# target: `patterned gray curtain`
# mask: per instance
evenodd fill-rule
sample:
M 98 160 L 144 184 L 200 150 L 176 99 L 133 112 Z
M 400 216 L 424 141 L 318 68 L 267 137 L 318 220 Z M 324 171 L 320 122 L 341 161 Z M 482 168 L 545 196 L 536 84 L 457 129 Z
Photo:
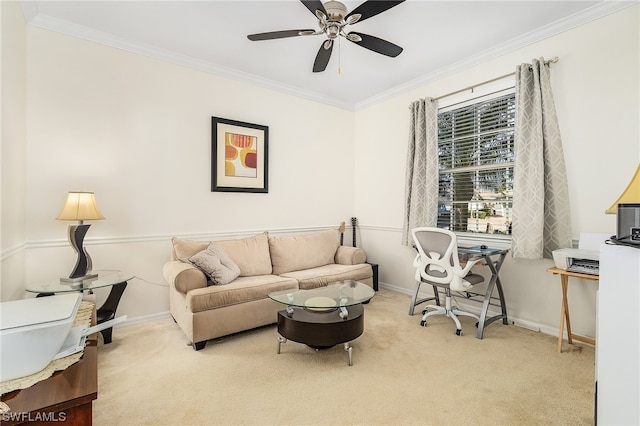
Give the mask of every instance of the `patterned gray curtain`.
M 402 244 L 406 246 L 412 243 L 411 230 L 418 226 L 437 226 L 438 198 L 438 137 L 437 118 L 438 102 L 434 99 L 428 98 L 413 102 L 410 106 L 411 115 L 410 122 L 406 169 L 404 219 L 403 223 Z
M 571 247 L 572 239 L 567 178 L 560 132 L 553 99 L 550 81 L 549 65 L 541 58 L 529 64 L 522 64 L 516 68 L 516 104 L 514 186 L 512 242 L 512 257 L 530 259 L 551 258 L 553 249 Z

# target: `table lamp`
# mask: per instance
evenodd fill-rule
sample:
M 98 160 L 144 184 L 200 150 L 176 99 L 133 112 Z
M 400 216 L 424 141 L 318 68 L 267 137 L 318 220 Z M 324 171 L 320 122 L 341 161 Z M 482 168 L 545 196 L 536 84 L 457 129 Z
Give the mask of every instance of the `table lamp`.
M 640 203 L 640 165 L 638 165 L 635 173 L 631 180 L 623 192 L 613 204 L 604 212 L 607 214 L 616 214 L 618 204 L 629 203 Z
M 91 274 L 92 266 L 92 262 L 91 258 L 83 246 L 83 240 L 91 224 L 84 224 L 83 221 L 88 220 L 100 220 L 105 219 L 98 209 L 96 204 L 95 197 L 93 192 L 69 192 L 64 206 L 60 214 L 55 218 L 58 220 L 71 220 L 78 221 L 78 225 L 70 225 L 68 229 L 68 238 L 71 245 L 78 254 L 77 261 L 75 267 L 68 278 L 59 279 L 64 282 L 76 282 L 97 277 L 97 274 Z

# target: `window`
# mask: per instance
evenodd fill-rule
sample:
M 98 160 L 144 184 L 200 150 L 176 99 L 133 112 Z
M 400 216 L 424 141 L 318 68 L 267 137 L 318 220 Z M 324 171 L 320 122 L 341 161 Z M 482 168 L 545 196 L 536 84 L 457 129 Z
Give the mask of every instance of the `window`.
M 440 109 L 438 116 L 439 184 L 439 198 L 438 227 L 449 229 L 458 233 L 479 233 L 505 235 L 511 234 L 511 217 L 513 196 L 514 136 L 515 112 L 515 93 L 511 91 L 468 105 Z

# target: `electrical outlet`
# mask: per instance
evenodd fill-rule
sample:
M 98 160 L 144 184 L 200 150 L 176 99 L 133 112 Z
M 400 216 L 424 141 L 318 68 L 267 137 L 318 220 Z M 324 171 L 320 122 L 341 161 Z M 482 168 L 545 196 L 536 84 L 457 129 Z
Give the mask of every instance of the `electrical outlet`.
M 640 241 L 640 227 L 632 227 L 631 230 L 631 240 L 638 241 Z

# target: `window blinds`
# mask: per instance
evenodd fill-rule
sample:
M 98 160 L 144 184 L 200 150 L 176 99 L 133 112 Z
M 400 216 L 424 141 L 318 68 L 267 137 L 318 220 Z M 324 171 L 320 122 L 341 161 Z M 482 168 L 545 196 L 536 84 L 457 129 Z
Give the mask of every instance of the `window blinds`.
M 505 235 L 510 233 L 511 213 L 513 194 L 513 184 L 515 104 L 515 94 L 512 92 L 452 109 L 441 110 L 438 115 L 438 136 L 440 177 L 439 182 L 439 207 L 438 226 L 450 229 L 457 232 L 479 232 Z

